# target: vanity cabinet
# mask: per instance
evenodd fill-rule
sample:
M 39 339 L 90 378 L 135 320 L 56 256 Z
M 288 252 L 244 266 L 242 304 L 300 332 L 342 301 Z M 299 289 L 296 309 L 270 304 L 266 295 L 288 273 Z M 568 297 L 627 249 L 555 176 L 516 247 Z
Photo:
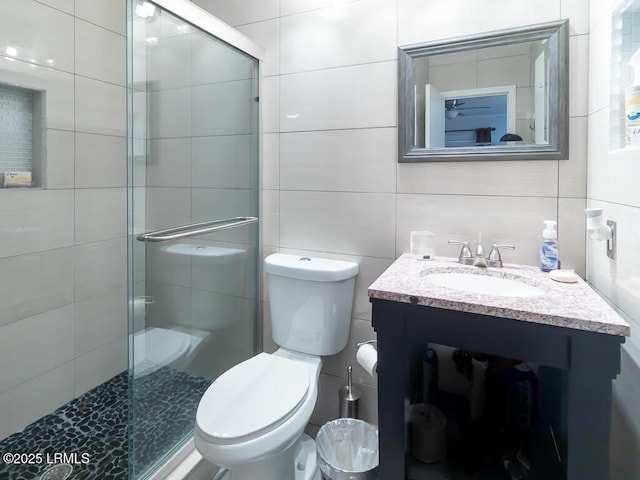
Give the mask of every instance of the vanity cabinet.
M 417 361 L 427 343 L 441 344 L 503 357 L 524 359 L 538 365 L 539 403 L 539 422 L 546 422 L 546 431 L 553 427 L 561 461 L 561 477 L 570 480 L 603 480 L 608 478 L 612 380 L 620 371 L 620 347 L 629 331 L 628 325 L 592 290 L 583 281 L 570 285 L 557 285 L 544 274 L 531 267 L 477 270 L 480 275 L 521 275 L 528 283 L 537 282 L 547 292 L 538 298 L 526 299 L 474 294 L 430 286 L 425 280 L 431 268 L 438 272 L 465 268 L 452 261 L 422 262 L 404 254 L 368 289 L 373 308 L 372 322 L 378 338 L 378 410 L 379 414 L 380 480 L 395 480 L 407 478 L 407 464 L 409 457 L 407 412 L 415 387 Z M 560 304 L 564 295 L 567 304 Z

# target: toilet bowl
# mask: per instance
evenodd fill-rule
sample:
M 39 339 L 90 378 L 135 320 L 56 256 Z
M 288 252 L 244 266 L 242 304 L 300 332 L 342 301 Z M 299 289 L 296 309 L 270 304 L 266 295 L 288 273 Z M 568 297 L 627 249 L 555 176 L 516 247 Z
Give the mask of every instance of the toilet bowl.
M 279 254 L 275 254 L 264 259 L 271 298 L 270 302 L 273 339 L 281 347 L 273 354 L 261 353 L 233 367 L 216 379 L 201 399 L 196 415 L 195 446 L 206 460 L 229 470 L 226 480 L 316 480 L 319 476 L 315 460 L 315 443 L 302 433 L 310 419 L 318 397 L 318 382 L 323 356 L 336 354 L 347 345 L 355 278 L 359 269 L 356 263 Z
M 293 479 L 293 469 L 295 446 L 310 418 L 317 399 L 317 387 L 321 364 L 320 357 L 303 355 L 281 349 L 273 354 L 262 353 L 230 369 L 217 379 L 202 398 L 197 412 L 195 443 L 200 453 L 212 463 L 232 470 L 231 480 L 244 479 L 240 471 L 254 471 L 257 461 L 261 470 L 266 464 L 282 480 Z

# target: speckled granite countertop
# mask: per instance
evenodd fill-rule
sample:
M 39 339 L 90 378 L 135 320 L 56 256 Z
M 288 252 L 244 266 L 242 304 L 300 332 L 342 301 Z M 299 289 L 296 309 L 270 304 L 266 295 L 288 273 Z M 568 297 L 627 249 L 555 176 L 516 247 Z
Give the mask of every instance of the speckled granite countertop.
M 604 300 L 581 279 L 576 283 L 561 283 L 550 279 L 547 273 L 540 271 L 537 267 L 506 264 L 503 268 L 483 268 L 460 265 L 456 259 L 438 258 L 431 260 L 420 260 L 404 253 L 368 288 L 369 297 L 405 303 L 412 303 L 420 305 L 491 316 L 620 336 L 629 336 L 630 327 Z M 537 287 L 545 291 L 545 295 L 524 298 L 471 293 L 433 285 L 423 278 L 429 274 L 451 272 L 468 273 L 514 279 Z

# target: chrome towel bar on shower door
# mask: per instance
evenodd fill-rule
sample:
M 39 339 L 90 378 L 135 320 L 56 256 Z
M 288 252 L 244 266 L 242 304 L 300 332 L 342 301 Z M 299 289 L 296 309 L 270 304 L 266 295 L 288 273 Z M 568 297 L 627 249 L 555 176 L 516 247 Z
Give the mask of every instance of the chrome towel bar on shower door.
M 211 233 L 236 227 L 252 224 L 258 222 L 258 217 L 234 217 L 229 218 L 174 227 L 166 229 L 149 232 L 137 236 L 137 240 L 144 242 L 162 242 Z

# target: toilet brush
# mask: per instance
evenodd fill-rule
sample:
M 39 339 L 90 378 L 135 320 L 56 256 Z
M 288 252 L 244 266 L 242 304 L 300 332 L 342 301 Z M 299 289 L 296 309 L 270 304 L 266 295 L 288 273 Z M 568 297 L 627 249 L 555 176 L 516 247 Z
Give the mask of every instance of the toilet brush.
M 347 385 L 339 389 L 339 418 L 358 418 L 358 412 L 359 400 L 361 396 L 360 390 L 352 385 L 352 367 L 348 365 L 347 374 Z

